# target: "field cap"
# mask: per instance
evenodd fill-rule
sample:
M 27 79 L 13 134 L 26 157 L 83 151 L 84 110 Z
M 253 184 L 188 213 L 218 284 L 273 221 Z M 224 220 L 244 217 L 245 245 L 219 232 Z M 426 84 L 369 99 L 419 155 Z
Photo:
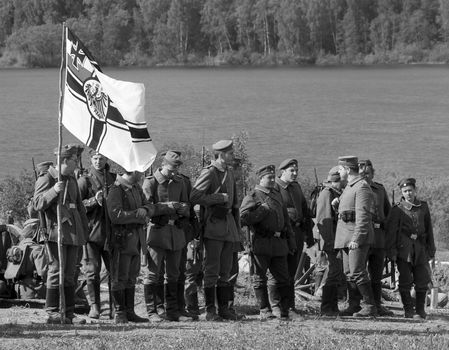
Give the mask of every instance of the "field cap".
M 88 153 L 90 157 L 92 157 L 96 155 L 100 155 L 103 156 L 100 152 L 94 149 L 89 149 L 89 152 Z
M 42 162 L 36 165 L 36 172 L 39 176 L 42 172 L 49 170 L 47 169 L 54 164 L 53 163 L 52 161 L 44 161 L 46 162 Z
M 282 170 L 288 168 L 290 166 L 294 165 L 298 166 L 298 161 L 295 159 L 290 158 L 292 159 L 287 159 L 281 162 L 279 166 L 279 170 Z
M 275 174 L 275 166 L 273 165 L 266 165 L 261 167 L 256 171 L 256 175 L 260 178 L 268 174 Z
M 160 157 L 163 157 L 161 158 L 166 157 L 164 156 L 168 153 L 166 152 L 171 152 L 175 153 L 179 156 L 181 157 L 182 153 L 181 151 L 175 150 L 166 150 L 168 151 L 164 151 L 160 153 Z
M 69 158 L 73 156 L 73 155 L 77 155 L 78 157 L 78 151 L 79 153 L 78 147 L 77 145 L 73 145 L 70 144 L 62 146 L 61 151 L 61 158 Z M 56 156 L 58 153 L 58 148 L 56 148 L 54 152 Z
M 340 156 L 342 157 L 338 157 L 338 165 L 353 167 L 358 166 L 358 158 L 355 156 Z
M 233 147 L 233 141 L 231 140 L 221 140 L 212 145 L 213 150 L 216 151 L 225 152 L 230 151 Z
M 404 178 L 399 181 L 398 186 L 401 188 L 405 187 L 410 186 L 416 187 L 416 180 L 413 178 Z
M 339 167 L 338 166 L 334 166 L 336 167 L 331 168 L 328 174 L 327 181 L 330 182 L 339 182 L 341 179 L 339 171 Z
M 163 160 L 168 164 L 174 166 L 180 166 L 182 163 L 181 159 L 179 154 L 173 151 L 169 150 L 165 153 Z

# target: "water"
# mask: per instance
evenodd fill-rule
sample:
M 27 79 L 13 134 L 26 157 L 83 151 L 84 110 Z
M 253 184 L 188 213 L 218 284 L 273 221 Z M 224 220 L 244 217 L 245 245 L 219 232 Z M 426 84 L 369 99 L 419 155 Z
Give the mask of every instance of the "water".
M 146 112 L 151 134 L 156 146 L 172 142 L 195 145 L 199 150 L 202 144 L 209 147 L 214 142 L 245 130 L 249 133 L 248 152 L 255 166 L 271 163 L 278 165 L 284 158 L 293 157 L 299 159 L 301 169 L 311 176 L 315 166 L 320 177 L 324 177 L 329 168 L 335 164 L 338 156 L 351 154 L 371 159 L 377 169 L 394 171 L 400 176 L 421 176 L 447 173 L 447 146 L 449 138 L 449 101 L 448 97 L 449 79 L 448 68 L 444 66 L 430 67 L 415 66 L 405 67 L 234 69 L 230 68 L 176 69 L 104 69 L 105 73 L 118 79 L 145 83 L 146 89 Z M 58 94 L 58 69 L 38 69 L 34 70 L 0 70 L 0 113 L 1 127 L 0 178 L 8 174 L 14 175 L 24 168 L 31 169 L 31 156 L 38 162 L 53 159 L 52 150 L 57 144 Z M 76 142 L 72 135 L 64 131 L 64 142 Z

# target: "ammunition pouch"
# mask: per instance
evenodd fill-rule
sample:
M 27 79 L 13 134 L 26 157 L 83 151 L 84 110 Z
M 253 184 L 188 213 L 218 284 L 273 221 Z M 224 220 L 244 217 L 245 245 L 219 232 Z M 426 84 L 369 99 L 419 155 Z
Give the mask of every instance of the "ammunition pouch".
M 344 222 L 346 223 L 349 222 L 355 222 L 355 211 L 349 210 L 348 211 L 344 211 L 339 214 L 339 218 Z
M 231 209 L 224 205 L 215 205 L 210 208 L 211 217 L 216 219 L 223 220 L 226 218 L 227 214 L 231 212 Z

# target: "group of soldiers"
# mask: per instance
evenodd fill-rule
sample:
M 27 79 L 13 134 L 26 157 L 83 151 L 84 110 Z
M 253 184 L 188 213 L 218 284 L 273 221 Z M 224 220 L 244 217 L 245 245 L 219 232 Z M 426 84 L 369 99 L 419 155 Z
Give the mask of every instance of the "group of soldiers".
M 234 309 L 234 289 L 239 271 L 238 258 L 245 242 L 249 248 L 254 271 L 252 281 L 262 321 L 274 318 L 289 320 L 289 312 L 299 313 L 295 306 L 295 277 L 304 246 L 311 247 L 316 241 L 328 260 L 328 274 L 322 290 L 321 314 L 327 316 L 345 315 L 362 316 L 390 315 L 390 311 L 381 305 L 381 280 L 386 256 L 397 263 L 399 274 L 399 288 L 406 317 L 425 317 L 424 304 L 430 277 L 428 260 L 434 257 L 435 249 L 428 205 L 416 198 L 415 179 L 403 179 L 399 185 L 403 195 L 400 202 L 391 207 L 384 186 L 373 181 L 374 169 L 370 160 L 360 161 L 355 157 L 339 157 L 338 166 L 332 168 L 316 203 L 315 229 L 307 201 L 298 182 L 298 160 L 288 158 L 278 166 L 279 176 L 274 165 L 266 165 L 257 170 L 258 183 L 239 203 L 236 184 L 234 146 L 232 140 L 221 140 L 213 145 L 213 160 L 203 169 L 193 185 L 188 177 L 181 173 L 182 155 L 180 151 L 169 150 L 162 154 L 162 164 L 154 173 L 142 179 L 142 174 L 136 171 L 113 174 L 105 157 L 94 150 L 90 151 L 91 166 L 86 174 L 76 174 L 81 148 L 73 145 L 64 146 L 60 152 L 60 164 L 42 163 L 38 165 L 38 175 L 29 212 L 41 215 L 40 225 L 45 227 L 45 251 L 49 261 L 46 277 L 46 307 L 49 323 L 83 324 L 86 320 L 75 315 L 75 290 L 81 265 L 86 279 L 91 318 L 98 319 L 101 313 L 100 282 L 102 262 L 109 275 L 115 323 L 198 320 L 200 313 L 198 298 L 199 285 L 203 285 L 207 321 L 238 320 L 245 318 Z M 145 319 L 134 312 L 136 281 L 142 267 L 143 271 L 144 296 L 147 312 Z M 343 272 L 347 280 L 348 307 L 341 312 L 338 308 L 338 289 Z M 64 269 L 65 318 L 61 320 L 59 278 L 61 265 Z M 58 212 L 61 218 L 62 257 L 58 248 Z M 412 300 L 410 291 L 413 284 L 416 291 L 416 305 Z M 248 228 L 249 236 L 245 237 L 243 227 Z

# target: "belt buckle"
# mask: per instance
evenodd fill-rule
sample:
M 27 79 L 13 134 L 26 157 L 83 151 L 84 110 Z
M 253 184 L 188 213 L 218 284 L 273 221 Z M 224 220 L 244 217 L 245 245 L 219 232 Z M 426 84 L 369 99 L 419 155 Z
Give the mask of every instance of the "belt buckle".
M 380 223 L 374 223 L 374 228 L 379 229 L 380 229 L 381 225 Z
M 76 209 L 76 204 L 74 203 L 69 203 L 69 208 L 72 209 Z
M 175 220 L 171 219 L 168 221 L 168 225 L 172 225 L 173 226 L 175 222 Z

